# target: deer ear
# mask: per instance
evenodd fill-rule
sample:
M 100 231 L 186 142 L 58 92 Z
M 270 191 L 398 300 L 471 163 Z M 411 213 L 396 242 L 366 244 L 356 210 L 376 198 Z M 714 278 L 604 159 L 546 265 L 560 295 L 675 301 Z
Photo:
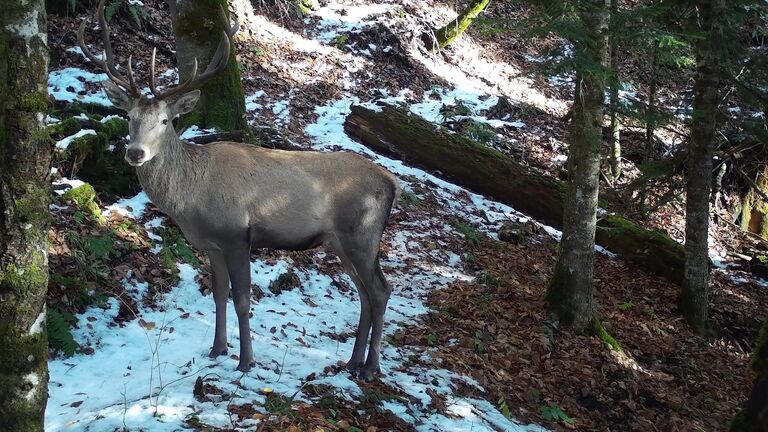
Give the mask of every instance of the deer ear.
M 173 111 L 178 115 L 182 115 L 191 112 L 194 108 L 198 101 L 201 94 L 201 90 L 197 89 L 192 91 L 191 91 L 184 94 L 179 97 L 173 103 Z
M 102 83 L 103 88 L 108 98 L 116 108 L 126 111 L 129 111 L 131 107 L 131 100 L 127 93 L 121 89 L 118 85 L 109 80 L 104 80 Z

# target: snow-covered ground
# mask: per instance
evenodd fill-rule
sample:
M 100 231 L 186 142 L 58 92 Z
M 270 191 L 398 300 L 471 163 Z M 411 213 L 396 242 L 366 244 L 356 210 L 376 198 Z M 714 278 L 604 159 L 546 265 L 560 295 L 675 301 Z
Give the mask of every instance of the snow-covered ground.
M 91 355 L 82 354 L 50 361 L 50 398 L 46 414 L 47 431 L 103 431 L 120 429 L 158 431 L 182 430 L 186 421 L 194 418 L 209 425 L 247 429 L 259 421 L 236 422 L 227 410 L 229 404 L 264 401 L 264 388 L 303 399 L 300 389 L 308 380 L 337 387 L 346 398 L 362 394 L 361 388 L 348 374 L 329 367 L 347 360 L 354 340 L 340 342 L 334 336 L 355 330 L 359 311 L 355 290 L 338 290 L 337 285 L 354 286 L 346 275 L 332 277 L 316 270 L 297 267 L 287 258 L 271 262 L 258 260 L 251 263 L 253 282 L 266 296 L 252 304 L 252 335 L 257 366 L 245 376 L 234 369 L 238 361 L 229 357 L 209 359 L 207 355 L 213 336 L 213 300 L 200 294 L 199 270 L 188 264 L 179 264 L 180 283 L 153 303 L 161 307 L 144 307 L 142 300 L 150 287 L 129 276 L 122 282 L 138 306 L 135 319 L 120 327 L 112 323 L 121 304 L 112 298 L 107 309 L 93 307 L 77 317 L 76 342 L 96 349 Z M 394 291 L 387 311 L 385 333 L 390 334 L 428 311 L 423 301 L 427 292 L 472 277 L 463 272 L 459 250 L 451 250 L 442 241 L 439 248 L 424 247 L 433 232 L 453 232 L 444 220 L 458 214 L 492 235 L 503 221 L 520 216 L 513 209 L 471 193 L 427 173 L 373 153 L 345 136 L 342 125 L 351 104 L 361 102 L 350 94 L 315 108 L 318 118 L 304 129 L 317 150 L 341 148 L 366 154 L 400 177 L 405 190 L 411 185 L 402 178 L 432 184 L 447 218 L 401 222 L 399 229 L 384 236 L 390 250 L 382 264 Z M 409 356 L 426 354 L 407 347 L 395 347 L 384 343 L 382 355 L 383 382 L 413 397 L 409 400 L 385 401 L 382 406 L 414 425 L 417 430 L 440 431 L 540 431 L 538 426 L 517 424 L 485 400 L 462 397 L 456 392 L 457 384 L 480 388 L 471 378 L 442 369 L 429 369 L 407 363 Z M 361 30 L 389 7 L 362 5 L 341 12 L 342 6 L 331 2 L 315 14 L 321 18 L 311 39 L 297 36 L 271 23 L 254 28 L 262 37 L 292 38 L 298 48 L 327 54 L 336 49 L 331 41 L 342 32 Z M 419 61 L 454 84 L 455 88 L 437 90 L 439 100 L 425 100 L 411 106 L 412 111 L 436 121 L 441 104 L 460 100 L 473 110 L 473 118 L 500 127 L 508 122 L 489 121 L 476 113 L 491 106 L 510 84 L 500 90 L 438 60 L 420 56 Z M 100 92 L 87 89 L 85 82 L 95 83 L 107 77 L 69 68 L 51 72 L 48 91 L 57 99 L 110 105 Z M 212 379 L 224 392 L 235 395 L 231 401 L 198 402 L 193 396 L 194 382 L 200 376 Z M 289 100 L 268 100 L 261 91 L 247 98 L 249 112 L 266 106 L 282 121 L 290 115 Z M 143 193 L 106 208 L 138 220 L 144 216 L 147 198 Z M 301 280 L 300 288 L 274 295 L 266 287 L 290 267 Z M 355 72 L 365 65 L 365 53 L 340 55 L 344 69 Z M 429 409 L 431 391 L 447 397 L 447 414 L 441 414 Z M 234 309 L 230 302 L 228 332 L 231 346 L 238 346 Z M 155 219 L 144 223 L 150 237 L 158 239 L 163 220 Z M 318 250 L 314 256 L 318 262 L 335 259 Z M 551 101 L 536 98 L 536 92 L 529 92 L 543 107 L 552 108 Z M 64 148 L 74 137 L 61 140 L 56 147 Z M 495 65 L 485 62 L 475 66 L 492 70 Z M 515 96 L 523 95 L 525 89 L 517 89 Z M 187 137 L 201 132 L 189 130 Z

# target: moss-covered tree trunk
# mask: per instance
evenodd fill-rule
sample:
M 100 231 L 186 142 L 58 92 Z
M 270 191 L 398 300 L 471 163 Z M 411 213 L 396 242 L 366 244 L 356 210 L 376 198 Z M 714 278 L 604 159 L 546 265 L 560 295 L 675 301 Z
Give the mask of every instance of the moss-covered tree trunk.
M 741 200 L 740 207 L 736 211 L 741 214 L 739 223 L 742 229 L 759 235 L 768 240 L 768 167 L 764 167 L 758 174 L 756 179 L 750 179 L 747 192 Z
M 441 177 L 477 193 L 491 197 L 553 227 L 563 228 L 563 199 L 566 187 L 562 181 L 535 172 L 496 150 L 460 135 L 440 128 L 418 116 L 398 107 L 385 105 L 376 111 L 360 106 L 353 106 L 344 123 L 345 133 L 379 153 L 405 161 L 410 165 L 434 172 Z M 660 231 L 650 231 L 627 219 L 616 215 L 605 215 L 597 221 L 597 243 L 652 272 L 663 276 L 678 284 L 682 281 L 684 254 L 682 246 Z M 610 210 L 610 201 L 604 203 Z
M 760 332 L 756 348 L 753 354 L 753 359 L 751 363 L 752 368 L 757 372 L 754 388 L 742 411 L 736 416 L 731 425 L 730 432 L 768 432 L 768 317 L 767 317 Z
M 686 214 L 685 247 L 686 259 L 683 285 L 679 303 L 682 313 L 695 331 L 702 334 L 706 331 L 708 315 L 709 271 L 708 237 L 709 217 L 709 200 L 711 191 L 713 147 L 717 109 L 719 101 L 719 65 L 717 53 L 718 34 L 724 29 L 719 28 L 716 16 L 718 9 L 723 13 L 718 4 L 721 0 L 703 0 L 698 3 L 702 34 L 702 38 L 696 43 L 695 50 L 697 66 L 694 88 L 693 113 L 687 170 L 686 195 Z
M 177 46 L 177 58 L 182 82 L 190 75 L 195 57 L 198 62 L 198 73 L 201 73 L 210 62 L 221 40 L 222 32 L 228 25 L 221 16 L 221 10 L 228 11 L 227 0 L 169 0 L 175 38 Z M 245 110 L 244 96 L 234 44 L 232 44 L 229 60 L 225 70 L 201 87 L 202 95 L 196 109 L 182 119 L 182 127 L 194 124 L 208 128 L 215 128 L 222 131 L 247 130 L 248 126 Z
M 47 88 L 47 61 L 46 18 L 43 0 L 15 0 L 3 5 L 4 10 L 0 17 L 0 430 L 19 432 L 42 431 L 47 395 L 47 340 L 45 332 L 45 298 L 48 274 L 47 259 L 47 232 L 50 191 L 46 178 L 49 171 L 51 144 L 44 127 L 43 112 L 48 109 Z
M 455 39 L 463 34 L 473 21 L 487 6 L 491 0 L 472 0 L 468 6 L 453 20 L 441 28 L 434 31 L 434 36 L 430 35 L 425 35 L 424 40 L 425 44 L 431 49 L 444 48 L 451 44 Z
M 569 136 L 570 152 L 568 162 L 569 176 L 564 206 L 563 233 L 557 263 L 547 291 L 547 299 L 550 312 L 565 324 L 570 326 L 578 333 L 592 332 L 594 311 L 593 300 L 593 270 L 594 264 L 597 203 L 598 199 L 602 136 L 604 78 L 596 70 L 577 70 L 573 114 Z M 581 16 L 586 40 L 574 41 L 576 56 L 593 65 L 604 65 L 606 55 L 607 0 L 589 0 L 582 2 Z
M 291 0 L 291 3 L 295 6 L 297 10 L 301 15 L 305 15 L 313 11 L 318 10 L 320 6 L 318 0 Z

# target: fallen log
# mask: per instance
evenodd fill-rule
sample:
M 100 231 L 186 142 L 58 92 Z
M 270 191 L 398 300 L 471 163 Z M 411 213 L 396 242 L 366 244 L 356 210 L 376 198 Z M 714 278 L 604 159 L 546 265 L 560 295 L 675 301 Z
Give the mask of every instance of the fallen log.
M 562 203 L 565 191 L 565 183 L 557 179 L 537 173 L 500 152 L 463 136 L 443 129 L 399 107 L 384 105 L 378 111 L 354 105 L 344 124 L 345 132 L 352 138 L 381 154 L 401 160 L 411 165 L 431 172 L 451 182 L 508 205 L 548 225 L 561 229 L 563 221 Z M 660 230 L 647 230 L 632 221 L 617 215 L 607 215 L 599 219 L 596 238 L 598 244 L 630 261 L 635 262 L 651 272 L 662 276 L 678 284 L 683 280 L 684 248 Z

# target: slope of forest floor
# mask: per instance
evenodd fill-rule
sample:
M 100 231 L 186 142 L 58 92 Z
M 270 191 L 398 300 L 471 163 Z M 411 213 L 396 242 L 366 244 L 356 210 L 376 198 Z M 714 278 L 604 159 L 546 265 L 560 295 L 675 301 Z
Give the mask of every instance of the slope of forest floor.
M 335 257 L 320 251 L 293 253 L 255 250 L 252 259 L 255 370 L 247 375 L 235 371 L 237 346 L 233 306 L 229 304 L 230 357 L 211 360 L 206 355 L 212 336 L 212 303 L 206 258 L 188 248 L 171 221 L 158 212 L 143 194 L 114 202 L 100 192 L 102 218 L 58 194 L 53 207 L 49 306 L 73 326 L 72 339 L 57 334 L 75 355 L 51 358 L 51 398 L 46 412 L 47 430 L 202 430 L 477 431 L 604 430 L 627 431 L 723 431 L 746 397 L 753 379 L 747 366 L 758 328 L 768 311 L 765 283 L 733 270 L 716 270 L 712 280 L 712 314 L 716 337 L 706 340 L 693 335 L 675 309 L 678 287 L 642 271 L 609 254 L 598 254 L 596 273 L 597 303 L 607 329 L 622 348 L 617 352 L 600 339 L 578 336 L 546 323 L 544 293 L 556 257 L 557 233 L 498 203 L 492 202 L 425 172 L 373 153 L 344 134 L 342 124 L 351 104 L 382 100 L 404 104 L 413 113 L 481 140 L 540 170 L 557 176 L 564 166 L 568 77 L 543 77 L 531 73 L 559 42 L 546 40 L 530 45 L 514 34 L 485 34 L 480 27 L 440 53 L 427 53 L 417 42 L 426 25 L 438 26 L 456 14 L 450 3 L 400 0 L 387 2 L 324 1 L 320 10 L 301 18 L 235 3 L 242 26 L 237 41 L 249 118 L 254 125 L 274 127 L 286 139 L 307 149 L 356 151 L 396 173 L 405 191 L 393 214 L 382 245 L 382 265 L 394 291 L 387 317 L 381 381 L 365 384 L 354 379 L 341 367 L 351 351 L 358 310 L 357 293 Z M 76 46 L 73 31 L 85 15 L 51 18 L 51 93 L 56 100 L 87 102 L 111 109 L 96 83 L 106 77 L 86 62 Z M 125 17 L 115 18 L 115 48 L 123 65 L 131 52 L 141 81 L 147 83 L 148 46 L 159 45 L 160 85 L 174 82 L 173 46 L 165 2 L 148 0 L 143 31 Z M 679 231 L 680 215 L 673 206 L 648 223 Z M 60 190 L 81 184 L 67 171 L 55 182 Z M 488 13 L 510 13 L 511 2 L 499 1 Z M 516 233 L 513 243 L 498 240 L 510 228 Z M 63 152 L 72 138 L 63 137 L 57 146 Z

